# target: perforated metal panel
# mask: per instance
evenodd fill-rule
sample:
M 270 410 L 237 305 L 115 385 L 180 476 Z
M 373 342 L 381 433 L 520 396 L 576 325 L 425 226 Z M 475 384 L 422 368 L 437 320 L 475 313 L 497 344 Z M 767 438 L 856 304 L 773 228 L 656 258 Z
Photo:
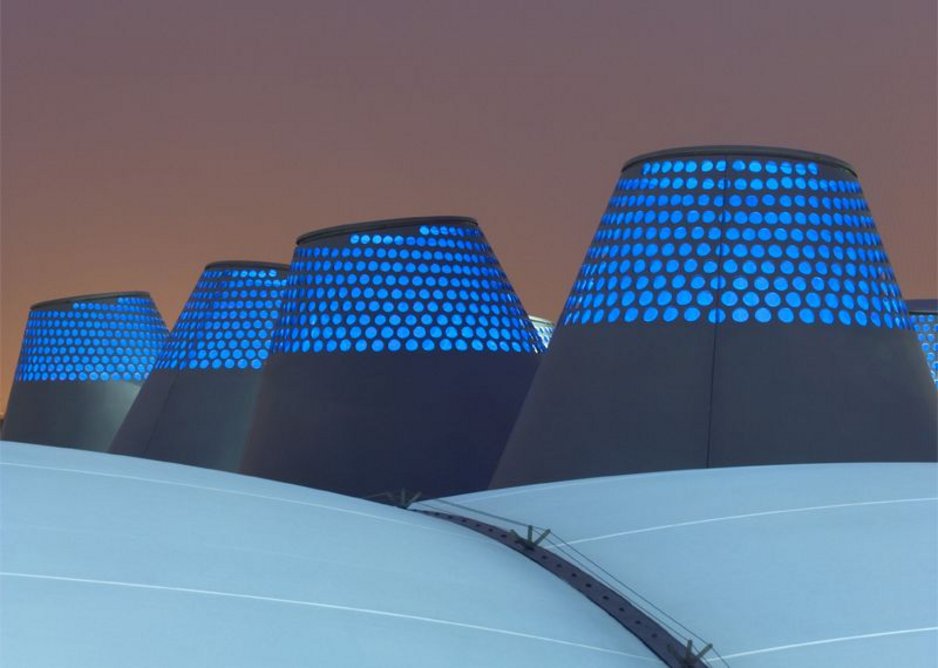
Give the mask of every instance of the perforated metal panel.
M 510 284 L 477 226 L 457 218 L 389 229 L 354 231 L 342 237 L 311 235 L 300 240 L 293 262 L 283 320 L 276 333 L 275 352 L 389 352 L 448 351 L 539 352 L 540 342 Z
M 166 327 L 150 297 L 144 293 L 131 293 L 124 295 L 91 295 L 35 304 L 30 310 L 15 374 L 16 382 L 99 381 L 121 380 L 141 382 L 146 378 L 167 335 Z
M 856 176 L 844 166 L 805 158 L 776 158 L 771 156 L 701 157 L 660 156 L 633 161 L 622 173 L 560 320 L 565 324 L 695 321 L 821 324 L 909 329 L 910 325 L 894 276 Z
M 156 363 L 156 369 L 260 369 L 268 356 L 273 331 L 279 318 L 279 310 L 287 272 L 287 266 L 245 262 L 222 262 L 208 265 L 197 283 Z

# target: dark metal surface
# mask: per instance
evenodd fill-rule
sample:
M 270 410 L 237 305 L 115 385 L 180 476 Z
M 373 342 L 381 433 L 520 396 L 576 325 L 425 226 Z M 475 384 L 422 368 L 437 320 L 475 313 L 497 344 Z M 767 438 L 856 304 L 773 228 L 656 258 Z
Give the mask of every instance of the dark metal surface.
M 706 460 L 711 369 L 714 327 L 704 322 L 683 327 L 649 326 L 632 328 L 626 338 L 616 325 L 602 325 L 585 328 L 560 327 L 556 329 L 547 352 L 541 355 L 540 365 L 492 482 L 497 487 L 628 472 L 641 472 L 703 466 Z
M 242 456 L 261 373 L 256 370 L 183 370 L 161 369 L 151 373 L 111 443 L 110 452 L 227 471 L 236 471 Z
M 695 649 L 691 639 L 679 639 L 663 626 L 636 606 L 624 596 L 581 568 L 541 545 L 550 531 L 535 535 L 530 526 L 526 536 L 475 519 L 453 514 L 421 509 L 415 511 L 463 526 L 500 543 L 526 557 L 571 586 L 615 619 L 622 627 L 635 636 L 665 664 L 671 668 L 705 668 L 708 664 L 702 659 L 710 651 L 710 645 Z
M 16 382 L 12 388 L 2 434 L 4 440 L 16 441 L 105 452 L 140 389 L 137 383 L 119 380 L 104 382 Z
M 350 354 L 274 354 L 266 364 L 254 412 L 254 420 L 240 471 L 244 473 L 366 498 L 406 489 L 430 498 L 486 489 L 537 365 L 537 355 L 522 353 L 455 353 L 431 352 L 392 354 L 366 352 Z
M 728 466 L 803 463 L 894 461 L 935 461 L 938 456 L 938 443 L 935 426 L 938 422 L 938 401 L 914 331 L 874 328 L 818 327 L 791 324 L 784 328 L 764 328 L 748 323 L 720 328 L 714 358 L 710 439 L 707 466 Z

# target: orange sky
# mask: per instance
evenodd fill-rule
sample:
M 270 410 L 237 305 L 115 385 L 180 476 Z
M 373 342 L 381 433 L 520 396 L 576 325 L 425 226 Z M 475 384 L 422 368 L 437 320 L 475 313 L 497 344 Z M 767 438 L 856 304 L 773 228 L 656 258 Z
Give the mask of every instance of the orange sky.
M 0 406 L 5 404 L 28 308 L 32 302 L 70 294 L 129 289 L 149 289 L 171 325 L 205 262 L 229 258 L 289 261 L 295 236 L 312 229 L 366 219 L 439 213 L 477 216 L 530 313 L 557 316 L 624 160 L 635 154 L 676 145 L 725 142 L 781 145 L 835 154 L 856 166 L 906 298 L 936 296 L 936 18 L 935 0 L 811 0 L 563 1 L 245 0 L 4 0 L 2 8 L 2 202 L 0 210 Z

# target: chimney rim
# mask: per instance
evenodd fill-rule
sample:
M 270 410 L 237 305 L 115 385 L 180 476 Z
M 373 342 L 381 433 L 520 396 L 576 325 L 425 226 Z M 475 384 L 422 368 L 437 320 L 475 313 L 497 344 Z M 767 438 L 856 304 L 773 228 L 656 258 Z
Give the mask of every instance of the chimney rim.
M 689 157 L 713 155 L 730 155 L 770 157 L 789 159 L 805 160 L 824 163 L 829 165 L 847 170 L 856 177 L 858 172 L 847 162 L 841 159 L 830 155 L 791 148 L 750 145 L 700 145 L 694 146 L 677 147 L 640 154 L 629 159 L 622 167 L 622 172 L 637 163 L 655 159 L 679 157 Z
M 312 231 L 299 236 L 296 240 L 296 245 L 303 245 L 314 240 L 359 232 L 367 232 L 412 227 L 430 223 L 437 224 L 454 224 L 467 225 L 478 228 L 478 223 L 474 218 L 456 215 L 435 215 L 431 216 L 406 217 L 372 220 L 334 226 Z
M 273 269 L 279 271 L 288 271 L 291 266 L 287 263 L 280 263 L 264 261 L 240 260 L 220 260 L 211 262 L 205 265 L 204 269 L 242 268 L 257 269 Z
M 913 299 L 909 300 L 905 300 L 908 311 L 911 314 L 938 314 L 938 299 Z
M 117 291 L 110 292 L 83 294 L 56 298 L 37 302 L 30 305 L 30 310 L 41 310 L 48 309 L 57 305 L 66 305 L 83 302 L 96 302 L 112 300 L 122 297 L 139 297 L 146 298 L 152 301 L 152 297 L 150 293 L 146 291 Z

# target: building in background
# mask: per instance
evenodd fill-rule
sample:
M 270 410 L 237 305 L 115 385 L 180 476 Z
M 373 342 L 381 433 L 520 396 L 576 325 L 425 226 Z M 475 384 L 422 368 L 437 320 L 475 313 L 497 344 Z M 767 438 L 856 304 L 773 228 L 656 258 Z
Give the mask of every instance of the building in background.
M 167 336 L 166 327 L 149 294 L 144 292 L 120 292 L 70 297 L 33 304 L 29 314 L 3 426 L 3 439 L 93 450 L 106 450 L 149 373 Z
M 921 361 L 921 350 L 854 169 L 836 158 L 786 149 L 743 147 L 701 147 L 664 151 L 635 158 L 626 164 L 580 271 L 494 479 L 501 486 L 619 473 L 716 466 L 810 462 L 935 460 L 936 452 L 934 385 Z
M 429 217 L 377 221 L 327 229 L 307 234 L 298 240 L 271 355 L 264 370 L 241 472 L 357 496 L 412 495 L 436 496 L 486 488 L 537 365 L 540 340 L 476 221 L 461 217 Z
M 239 465 L 251 418 L 262 367 L 268 356 L 273 332 L 277 322 L 288 265 L 248 261 L 222 261 L 206 266 L 160 353 L 153 370 L 112 442 L 111 452 L 232 471 Z

